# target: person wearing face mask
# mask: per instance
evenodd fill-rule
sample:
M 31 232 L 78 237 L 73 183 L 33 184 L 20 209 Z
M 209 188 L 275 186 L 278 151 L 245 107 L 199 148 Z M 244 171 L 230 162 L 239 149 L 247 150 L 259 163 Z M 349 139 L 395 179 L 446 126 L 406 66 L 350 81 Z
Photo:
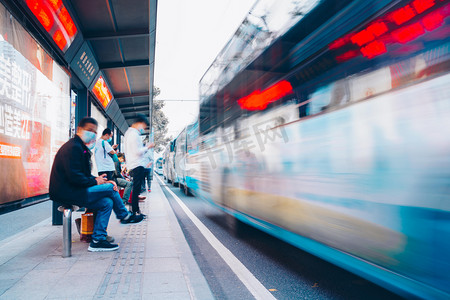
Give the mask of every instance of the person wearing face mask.
M 50 199 L 64 204 L 75 205 L 97 211 L 96 215 L 92 237 L 92 241 L 88 249 L 90 251 L 114 251 L 120 247 L 116 244 L 112 244 L 106 240 L 107 234 L 106 230 L 110 217 L 112 211 L 114 210 L 116 216 L 123 224 L 138 223 L 143 220 L 143 216 L 137 216 L 132 214 L 126 209 L 118 192 L 116 183 L 113 181 L 108 181 L 105 174 L 94 178 L 91 174 L 91 151 L 95 143 L 98 124 L 96 120 L 90 117 L 85 117 L 79 122 L 76 135 L 62 146 L 58 151 L 55 157 L 51 171 L 49 189 Z
M 141 192 L 141 188 L 146 174 L 147 157 L 147 151 L 155 146 L 151 143 L 144 147 L 141 137 L 145 132 L 145 130 L 150 124 L 148 118 L 142 114 L 137 114 L 137 116 L 133 123 L 126 132 L 124 137 L 125 155 L 127 159 L 127 167 L 133 180 L 132 201 L 132 211 L 134 215 L 146 216 L 139 210 L 139 196 Z
M 103 130 L 101 138 L 96 141 L 95 146 L 95 161 L 97 166 L 98 174 L 101 175 L 106 174 L 108 180 L 113 180 L 113 177 L 115 169 L 115 165 L 112 156 L 116 155 L 116 151 L 117 145 L 110 146 L 110 141 L 111 143 L 113 133 L 112 133 L 111 129 L 107 128 Z

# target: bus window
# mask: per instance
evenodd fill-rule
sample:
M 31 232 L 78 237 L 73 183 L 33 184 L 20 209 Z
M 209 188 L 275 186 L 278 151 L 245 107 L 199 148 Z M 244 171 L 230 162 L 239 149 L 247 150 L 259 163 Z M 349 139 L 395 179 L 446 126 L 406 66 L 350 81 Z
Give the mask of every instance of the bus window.
M 330 104 L 331 96 L 331 92 L 333 84 L 331 84 L 320 88 L 313 93 L 310 98 L 310 103 L 309 108 L 308 115 L 311 115 L 316 114 L 321 112 Z
M 334 109 L 345 104 L 349 101 L 349 94 L 347 80 L 343 80 L 337 81 L 333 86 L 331 92 L 331 97 L 330 104 L 326 107 L 327 111 L 329 109 Z

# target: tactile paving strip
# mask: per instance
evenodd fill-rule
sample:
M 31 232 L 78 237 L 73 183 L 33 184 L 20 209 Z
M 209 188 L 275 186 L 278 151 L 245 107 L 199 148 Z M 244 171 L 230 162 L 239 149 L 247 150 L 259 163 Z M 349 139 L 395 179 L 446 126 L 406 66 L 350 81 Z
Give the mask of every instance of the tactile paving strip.
M 99 299 L 123 298 L 132 299 L 141 299 L 142 282 L 144 269 L 145 247 L 147 232 L 147 220 L 136 224 L 129 224 L 127 229 L 120 242 L 120 249 L 115 253 L 110 265 L 105 274 L 102 283 L 99 287 L 94 298 Z M 141 211 L 147 212 L 147 203 L 140 203 Z

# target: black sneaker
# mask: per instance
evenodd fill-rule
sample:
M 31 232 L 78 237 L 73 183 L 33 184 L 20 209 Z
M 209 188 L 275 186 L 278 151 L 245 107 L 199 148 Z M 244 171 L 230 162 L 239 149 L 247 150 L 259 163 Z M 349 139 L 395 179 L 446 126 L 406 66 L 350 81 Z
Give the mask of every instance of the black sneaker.
M 146 219 L 147 217 L 147 215 L 140 212 L 139 215 L 143 217 L 143 219 Z
M 119 249 L 119 246 L 116 244 L 112 244 L 105 240 L 102 240 L 98 241 L 92 240 L 88 249 L 88 251 L 93 252 L 99 252 L 110 251 L 114 251 Z
M 142 215 L 131 214 L 128 218 L 124 219 L 121 220 L 121 223 L 124 224 L 133 224 L 141 222 L 144 218 Z

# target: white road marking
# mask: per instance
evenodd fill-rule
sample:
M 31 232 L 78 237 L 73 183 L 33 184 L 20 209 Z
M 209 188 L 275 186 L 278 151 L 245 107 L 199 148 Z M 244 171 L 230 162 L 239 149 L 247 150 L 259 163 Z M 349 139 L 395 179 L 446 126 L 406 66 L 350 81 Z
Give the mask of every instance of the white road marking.
M 262 284 L 229 250 L 214 236 L 211 232 L 191 211 L 182 201 L 179 197 L 175 194 L 166 186 L 164 186 L 166 189 L 174 198 L 186 214 L 196 226 L 210 244 L 217 252 L 256 299 L 276 299 Z M 159 181 L 164 184 L 164 182 L 157 176 Z

